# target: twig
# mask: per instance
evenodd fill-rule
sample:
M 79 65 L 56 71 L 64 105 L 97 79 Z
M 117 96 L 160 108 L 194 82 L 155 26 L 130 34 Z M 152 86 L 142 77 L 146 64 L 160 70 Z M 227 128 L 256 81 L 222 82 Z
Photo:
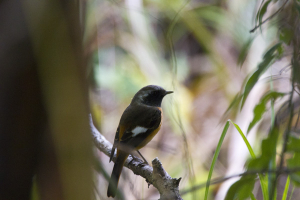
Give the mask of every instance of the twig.
M 170 199 L 175 200 L 182 200 L 182 199 L 179 193 L 179 185 L 181 178 L 178 179 L 170 177 L 168 173 L 164 169 L 160 161 L 156 157 L 152 162 L 153 169 L 150 165 L 145 164 L 144 161 L 136 157 L 130 155 L 125 162 L 124 166 L 131 170 L 135 174 L 141 176 L 146 179 L 146 183 L 147 182 L 149 186 L 150 184 L 157 188 L 160 194 L 160 200 L 166 200 Z M 90 118 L 90 126 L 93 140 L 96 147 L 102 152 L 108 156 L 110 156 L 112 145 L 96 128 L 93 123 L 91 115 Z M 113 156 L 113 163 L 116 159 L 116 155 Z

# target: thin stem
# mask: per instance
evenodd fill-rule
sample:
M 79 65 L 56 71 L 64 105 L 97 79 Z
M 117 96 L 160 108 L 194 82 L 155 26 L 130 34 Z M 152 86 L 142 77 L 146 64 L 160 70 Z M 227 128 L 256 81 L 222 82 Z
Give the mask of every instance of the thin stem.
M 279 169 L 281 169 L 283 168 L 284 160 L 284 155 L 286 151 L 289 137 L 292 127 L 292 121 L 294 113 L 293 111 L 294 107 L 293 102 L 293 96 L 295 88 L 295 72 L 296 74 L 295 69 L 299 67 L 298 58 L 298 50 L 297 41 L 294 40 L 293 45 L 294 49 L 294 53 L 292 61 L 292 74 L 291 72 L 292 80 L 292 84 L 291 82 L 292 87 L 290 96 L 289 101 L 289 106 L 290 114 L 288 123 L 287 128 L 284 134 L 284 140 L 282 148 L 280 155 L 280 160 Z M 274 194 L 277 182 L 278 176 L 279 178 L 280 173 L 277 173 L 274 181 L 273 188 L 271 194 L 271 200 L 274 195 Z
M 248 175 L 259 174 L 271 173 L 288 174 L 296 173 L 300 171 L 300 167 L 295 167 L 297 168 L 293 168 L 287 169 L 289 168 L 275 169 L 256 170 L 246 171 L 246 172 L 233 175 L 225 177 L 221 177 L 213 179 L 208 183 L 211 185 L 221 183 L 228 180 L 232 178 L 240 177 Z M 207 182 L 205 182 L 185 190 L 182 190 L 182 192 L 180 192 L 181 196 L 182 196 L 196 190 L 206 187 Z
M 250 33 L 254 33 L 252 32 L 256 31 L 256 29 L 263 25 L 263 24 L 271 19 L 275 16 L 281 11 L 282 11 L 282 10 L 285 5 L 289 0 L 286 0 L 282 6 L 274 13 L 262 22 L 254 27 L 251 31 L 250 29 Z

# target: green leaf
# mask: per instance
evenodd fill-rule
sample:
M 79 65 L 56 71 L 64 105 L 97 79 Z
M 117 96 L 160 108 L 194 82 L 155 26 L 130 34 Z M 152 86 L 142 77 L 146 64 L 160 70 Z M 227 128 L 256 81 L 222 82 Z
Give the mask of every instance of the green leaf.
M 282 200 L 286 200 L 287 198 L 288 191 L 289 189 L 290 182 L 290 178 L 288 175 L 287 180 L 285 186 L 284 192 L 283 193 Z
M 263 17 L 267 10 L 268 6 L 271 1 L 272 0 L 269 0 L 266 2 L 265 3 L 262 7 L 259 13 L 259 18 L 258 16 L 259 20 L 259 24 L 261 25 Z
M 282 43 L 280 42 L 276 44 L 272 47 L 264 54 L 263 59 L 265 59 L 269 57 L 275 56 L 279 56 L 281 51 L 282 45 Z M 276 52 L 277 50 L 277 55 L 275 54 Z
M 243 200 L 248 198 L 251 197 L 253 188 L 255 183 L 256 175 L 248 175 L 243 177 L 232 185 L 231 186 L 228 191 L 226 195 L 225 200 Z
M 256 199 L 253 193 L 252 192 L 250 196 L 251 200 L 256 200 Z
M 274 126 L 271 130 L 268 137 L 262 141 L 261 150 L 262 148 L 262 153 L 260 157 L 253 159 L 249 162 L 247 167 L 247 171 L 260 170 L 269 169 L 269 164 L 272 159 L 276 156 L 276 151 L 277 141 L 279 133 L 278 127 Z M 247 175 L 243 177 L 238 181 L 231 186 L 226 196 L 225 200 L 242 200 L 251 197 L 252 192 L 254 185 L 256 177 L 256 175 Z M 264 199 L 268 199 L 267 186 L 262 175 L 263 174 L 259 174 L 260 179 L 262 188 L 263 189 Z
M 245 86 L 242 102 L 241 108 L 242 108 L 245 102 L 245 101 L 249 94 L 252 89 L 258 80 L 261 75 L 268 67 L 272 61 L 274 57 L 272 56 L 273 57 L 268 57 L 268 58 L 263 60 L 259 65 L 258 68 L 252 75 L 247 82 Z
M 257 105 L 256 105 L 253 111 L 254 113 L 254 117 L 250 124 L 249 125 L 248 130 L 247 128 L 247 133 L 249 133 L 249 132 L 258 121 L 260 121 L 260 118 L 261 120 L 263 114 L 264 114 L 266 110 L 266 106 L 264 102 L 261 102 Z
M 253 128 L 255 124 L 261 120 L 263 114 L 265 113 L 266 109 L 266 105 L 271 99 L 275 101 L 277 98 L 282 97 L 286 94 L 284 93 L 274 92 L 273 90 L 273 92 L 269 92 L 264 95 L 260 100 L 259 104 L 256 105 L 253 111 L 254 115 L 253 120 L 251 121 L 247 130 L 247 133 L 249 133 L 252 128 Z
M 253 159 L 257 158 L 256 157 L 252 148 L 250 144 L 245 136 L 245 135 L 242 131 L 239 126 L 230 120 L 230 121 L 235 127 L 240 134 L 245 143 L 252 158 Z M 268 199 L 268 193 L 266 181 L 265 182 L 264 178 L 262 174 L 259 174 L 259 177 L 262 190 L 263 197 L 264 199 Z
M 234 121 L 229 120 L 235 127 L 244 141 L 247 147 L 250 154 L 253 159 L 256 158 L 256 157 L 252 148 L 249 142 L 242 131 L 238 125 L 233 122 Z
M 292 30 L 287 28 L 284 28 L 280 30 L 279 40 L 280 38 L 280 40 L 288 45 L 290 44 L 293 34 L 293 31 Z
M 256 20 L 255 18 L 256 22 L 255 20 L 256 23 L 259 22 L 259 17 L 262 5 L 264 4 L 264 0 L 262 0 L 261 4 L 260 5 L 259 9 L 256 15 Z
M 229 111 L 232 111 L 234 108 L 234 112 L 238 107 L 238 106 L 240 103 L 243 96 L 244 95 L 242 95 L 238 93 L 231 102 L 224 114 L 223 114 L 221 122 L 222 121 L 226 121 L 224 120 L 229 118 L 228 117 Z
M 208 196 L 209 186 L 210 186 L 210 182 L 214 168 L 215 165 L 219 154 L 221 149 L 222 144 L 224 140 L 224 139 L 229 127 L 229 121 L 227 121 L 225 125 L 220 138 L 215 152 L 213 158 L 209 172 L 209 173 L 206 184 L 205 192 L 205 196 L 204 200 L 207 200 Z
M 268 180 L 267 176 L 262 175 L 264 174 L 259 174 L 259 177 L 262 191 L 263 197 L 263 199 L 269 199 L 268 186 Z
M 300 139 L 293 136 L 290 136 L 289 139 L 289 141 L 287 145 L 287 151 L 290 152 L 300 152 Z
M 293 157 L 294 158 L 289 159 L 288 162 L 288 167 L 291 168 L 299 168 L 300 166 L 300 152 L 296 152 Z M 296 173 L 292 173 L 291 172 L 290 177 L 293 182 L 293 184 L 299 187 L 300 185 L 300 172 L 294 172 Z
M 270 162 L 273 157 L 276 156 L 277 139 L 278 139 L 279 131 L 277 127 L 275 125 L 271 130 L 268 137 L 262 141 L 261 148 L 261 156 L 257 158 L 250 161 L 248 165 L 248 169 L 251 170 L 257 170 L 268 169 L 269 165 Z
M 300 185 L 300 175 L 298 174 L 290 174 L 290 176 L 293 182 L 293 184 L 297 186 L 298 188 Z
M 293 184 L 292 190 L 290 194 L 290 196 L 289 200 L 293 200 L 292 199 L 294 192 L 295 186 Z
M 259 64 L 257 69 L 251 76 L 248 80 L 245 86 L 243 96 L 241 108 L 242 108 L 250 92 L 263 73 L 270 65 L 275 57 L 279 56 L 279 51 L 281 48 L 282 43 L 278 43 L 272 47 L 267 51 L 263 57 L 263 61 Z M 277 54 L 274 53 L 276 53 L 277 51 Z

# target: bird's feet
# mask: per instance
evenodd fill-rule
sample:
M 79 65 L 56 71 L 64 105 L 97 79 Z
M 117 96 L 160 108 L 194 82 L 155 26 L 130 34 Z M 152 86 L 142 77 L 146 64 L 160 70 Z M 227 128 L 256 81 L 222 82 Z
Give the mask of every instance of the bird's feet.
M 143 165 L 144 164 L 145 165 L 149 165 L 149 163 L 147 161 L 137 149 L 138 154 L 141 156 L 144 161 Z

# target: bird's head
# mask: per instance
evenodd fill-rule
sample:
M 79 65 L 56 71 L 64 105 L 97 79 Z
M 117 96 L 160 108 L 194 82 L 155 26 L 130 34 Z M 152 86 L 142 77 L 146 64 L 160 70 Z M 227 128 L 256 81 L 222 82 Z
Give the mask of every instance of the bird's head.
M 159 86 L 153 85 L 150 85 L 146 86 L 141 89 L 136 93 L 131 102 L 131 106 L 133 104 L 142 104 L 150 106 L 154 106 L 161 107 L 161 105 L 163 97 L 167 95 L 173 93 L 173 91 L 167 91 L 161 87 Z

